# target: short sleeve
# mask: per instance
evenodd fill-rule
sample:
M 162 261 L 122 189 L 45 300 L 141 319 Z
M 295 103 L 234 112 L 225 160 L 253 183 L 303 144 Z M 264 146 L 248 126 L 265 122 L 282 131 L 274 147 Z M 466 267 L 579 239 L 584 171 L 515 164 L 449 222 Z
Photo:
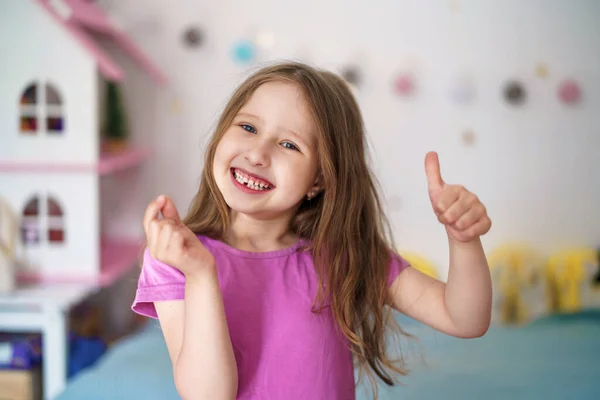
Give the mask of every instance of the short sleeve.
M 403 258 L 398 254 L 392 251 L 391 254 L 389 269 L 388 274 L 388 287 L 390 287 L 399 274 L 405 269 L 409 266 L 408 261 Z
M 175 300 L 183 300 L 185 295 L 185 276 L 177 269 L 159 261 L 153 258 L 147 248 L 144 250 L 142 267 L 138 282 L 135 298 L 131 308 L 135 313 L 152 318 L 158 318 L 154 305 L 154 301 Z

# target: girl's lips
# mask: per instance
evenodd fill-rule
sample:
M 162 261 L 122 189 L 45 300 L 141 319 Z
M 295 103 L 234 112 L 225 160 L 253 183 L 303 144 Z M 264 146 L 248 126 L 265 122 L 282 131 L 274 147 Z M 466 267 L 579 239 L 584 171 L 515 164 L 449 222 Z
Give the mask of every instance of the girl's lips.
M 241 168 L 233 167 L 232 169 L 231 167 L 232 175 L 233 175 L 235 171 L 237 171 L 243 175 L 253 179 L 254 182 L 259 182 L 269 186 L 271 188 L 275 188 L 275 186 L 271 182 L 264 178 L 259 175 L 254 174 L 247 171 Z
M 232 167 L 230 175 L 234 186 L 245 193 L 258 195 L 256 194 L 263 194 L 272 191 L 274 188 L 274 186 L 270 186 L 269 189 L 265 189 L 261 190 L 253 189 L 249 187 L 245 184 L 239 182 L 236 178 L 234 172 L 235 171 Z

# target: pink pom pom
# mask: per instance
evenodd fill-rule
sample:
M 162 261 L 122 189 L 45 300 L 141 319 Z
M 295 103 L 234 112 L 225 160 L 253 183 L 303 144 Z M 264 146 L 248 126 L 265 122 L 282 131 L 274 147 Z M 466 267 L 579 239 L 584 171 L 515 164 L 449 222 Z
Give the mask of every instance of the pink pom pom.
M 564 103 L 568 104 L 572 104 L 576 103 L 580 100 L 581 96 L 581 91 L 577 83 L 572 80 L 566 80 L 561 83 L 558 89 L 558 96 Z
M 401 95 L 407 96 L 414 92 L 414 82 L 413 78 L 409 75 L 401 75 L 396 79 L 395 84 L 395 92 Z

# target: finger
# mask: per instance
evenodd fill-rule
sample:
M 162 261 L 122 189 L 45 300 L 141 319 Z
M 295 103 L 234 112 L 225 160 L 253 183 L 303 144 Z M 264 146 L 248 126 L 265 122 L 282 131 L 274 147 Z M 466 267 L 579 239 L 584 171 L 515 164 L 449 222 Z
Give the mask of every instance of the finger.
M 461 189 L 460 187 L 451 185 L 446 187 L 437 197 L 433 205 L 435 211 L 438 215 L 442 214 L 448 210 L 455 202 L 459 200 Z
M 158 215 L 160 210 L 163 205 L 162 202 L 164 201 L 159 198 L 149 203 L 144 214 L 143 222 L 144 229 L 147 235 L 149 230 L 149 225 L 152 220 L 157 219 L 159 215 Z
M 484 217 L 486 212 L 484 206 L 480 203 L 475 205 L 468 209 L 468 211 L 461 215 L 456 221 L 452 223 L 454 228 L 460 231 L 466 230 L 479 221 L 483 217 Z
M 162 207 L 161 211 L 164 217 L 172 219 L 179 223 L 181 223 L 181 219 L 177 209 L 174 203 L 170 197 L 164 196 L 165 200 L 164 206 Z
M 160 220 L 161 226 L 160 232 L 158 238 L 158 245 L 157 243 L 158 252 L 163 262 L 169 262 L 166 258 L 172 256 L 172 249 L 170 248 L 172 235 L 175 229 L 174 222 L 169 220 Z
M 474 224 L 470 227 L 465 230 L 465 235 L 472 238 L 483 235 L 489 231 L 491 225 L 491 221 L 487 216 L 480 219 Z
M 159 238 L 161 225 L 159 220 L 154 219 L 149 222 L 148 226 L 147 241 L 147 245 L 153 258 L 157 259 L 158 255 L 157 256 L 158 240 Z
M 165 244 L 164 248 L 165 254 L 164 256 L 167 264 L 181 271 L 181 263 L 185 261 L 184 258 L 186 254 L 184 249 L 185 243 L 185 230 L 175 224 L 173 224 L 166 228 L 167 232 L 162 240 L 165 240 Z
M 148 246 L 154 258 L 160 258 L 164 253 L 164 249 L 162 249 L 164 243 L 161 239 L 166 227 L 172 226 L 176 225 L 174 221 L 167 219 L 152 219 L 149 224 L 149 233 L 147 236 L 147 240 Z
M 185 242 L 185 237 L 183 233 L 180 228 L 175 228 L 171 235 L 169 244 L 169 248 L 170 254 L 177 255 L 179 256 L 179 259 L 181 259 L 181 256 L 185 254 L 183 251 Z M 173 265 L 173 266 L 180 269 L 180 265 Z M 174 264 L 179 264 L 175 262 L 174 262 Z
M 454 238 L 459 241 L 465 241 L 465 233 L 462 231 L 457 230 L 457 229 L 450 225 L 447 225 L 446 228 L 447 232 Z
M 441 176 L 438 154 L 435 152 L 428 152 L 425 158 L 425 170 L 428 183 L 428 187 L 430 191 L 437 191 L 442 189 L 444 185 L 444 182 Z
M 459 198 L 446 209 L 438 218 L 442 223 L 447 224 L 454 224 L 465 214 L 473 207 L 474 203 L 469 197 L 470 196 L 459 195 Z

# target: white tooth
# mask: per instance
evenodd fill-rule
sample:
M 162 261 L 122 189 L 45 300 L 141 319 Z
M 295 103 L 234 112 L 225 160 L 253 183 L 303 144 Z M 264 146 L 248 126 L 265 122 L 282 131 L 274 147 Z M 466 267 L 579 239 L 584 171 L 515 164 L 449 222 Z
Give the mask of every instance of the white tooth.
M 254 185 L 254 181 L 251 179 L 249 179 L 248 184 L 250 186 Z
M 262 183 L 261 183 L 258 185 L 262 188 L 263 188 L 266 186 Z

